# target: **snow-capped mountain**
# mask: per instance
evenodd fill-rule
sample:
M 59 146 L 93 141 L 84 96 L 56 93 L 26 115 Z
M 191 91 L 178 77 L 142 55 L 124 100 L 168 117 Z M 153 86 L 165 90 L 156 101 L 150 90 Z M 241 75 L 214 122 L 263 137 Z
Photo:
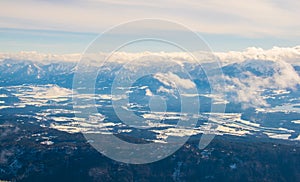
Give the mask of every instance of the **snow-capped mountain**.
M 209 94 L 211 87 L 205 73 L 209 72 L 211 77 L 214 77 L 214 67 L 210 68 L 210 63 L 204 63 L 200 65 L 194 62 L 185 61 L 181 64 L 171 62 L 167 59 L 160 58 L 159 60 L 145 60 L 127 63 L 116 61 L 112 61 L 100 66 L 96 64 L 82 64 L 78 65 L 74 62 L 47 63 L 25 60 L 24 61 L 18 60 L 7 59 L 0 62 L 0 85 L 3 86 L 23 84 L 37 84 L 41 85 L 50 84 L 56 84 L 63 87 L 72 88 L 74 74 L 78 73 L 79 68 L 81 70 L 80 75 L 85 76 L 88 72 L 97 73 L 96 87 L 107 88 L 108 93 L 113 82 L 117 78 L 126 80 L 137 75 L 141 77 L 132 83 L 134 85 L 147 87 L 147 93 L 158 94 L 178 99 L 179 95 L 176 87 L 181 85 L 182 88 L 191 88 L 195 86 L 198 90 L 198 94 Z M 219 88 L 219 92 L 223 94 L 227 101 L 232 103 L 243 104 L 247 107 L 268 106 L 270 102 L 275 103 L 271 100 L 279 98 L 265 96 L 275 90 L 286 90 L 292 93 L 296 93 L 300 82 L 299 71 L 299 67 L 281 61 L 263 60 L 254 59 L 225 65 L 221 68 L 226 85 L 226 88 Z M 133 92 L 138 100 L 143 100 L 146 90 L 142 90 L 142 92 Z M 218 81 L 213 83 L 217 85 L 220 78 L 221 74 L 216 74 L 214 79 Z
M 151 59 L 129 62 L 119 60 L 107 62 L 103 64 L 84 62 L 77 64 L 73 62 L 43 62 L 7 59 L 0 62 L 0 110 L 9 113 L 31 113 L 33 118 L 43 126 L 69 132 L 77 132 L 83 130 L 87 132 L 102 130 L 103 126 L 86 125 L 83 118 L 74 115 L 74 113 L 80 113 L 80 109 L 87 109 L 91 107 L 90 103 L 94 100 L 102 118 L 107 119 L 112 131 L 135 131 L 120 123 L 120 119 L 113 114 L 112 103 L 123 104 L 122 100 L 128 99 L 129 103 L 124 105 L 118 105 L 125 111 L 132 111 L 137 115 L 146 120 L 145 125 L 151 128 L 158 140 L 171 136 L 177 136 L 197 134 L 204 130 L 210 130 L 211 125 L 207 121 L 207 115 L 211 110 L 211 104 L 219 106 L 226 105 L 226 114 L 222 115 L 216 113 L 210 114 L 216 127 L 215 133 L 221 135 L 225 134 L 242 136 L 249 135 L 266 135 L 272 138 L 277 138 L 297 140 L 299 128 L 294 124 L 298 122 L 300 99 L 300 88 L 299 67 L 284 62 L 269 60 L 250 59 L 225 65 L 221 68 L 223 75 L 219 74 L 213 62 L 200 64 L 186 60 L 182 62 L 175 61 L 171 62 L 169 56 L 167 59 L 161 58 L 157 60 L 151 57 Z M 185 119 L 186 115 L 180 116 L 182 99 L 188 102 L 189 107 L 193 105 L 194 101 L 200 100 L 199 111 L 201 115 L 193 115 L 203 123 L 196 124 L 198 129 L 177 130 L 172 128 L 179 118 Z M 95 92 L 89 92 L 89 88 L 85 87 L 84 82 L 80 88 L 73 87 L 74 76 L 81 78 L 87 77 L 86 81 L 95 81 Z M 265 124 L 264 115 L 279 113 L 281 119 L 275 122 L 269 121 Z M 207 72 L 215 85 L 217 93 L 211 91 L 211 84 L 206 76 Z M 151 113 L 150 109 L 162 110 L 165 106 L 165 113 L 159 112 Z M 96 75 L 96 80 L 88 80 L 90 75 Z M 75 101 L 83 101 L 82 105 L 74 105 Z M 88 93 L 83 93 L 80 89 L 86 89 Z M 219 84 L 223 80 L 225 85 Z M 191 92 L 195 88 L 197 93 Z
M 46 84 L 51 83 L 64 84 L 68 82 L 66 81 L 72 80 L 75 64 L 73 63 L 68 63 L 64 62 L 60 63 L 54 63 L 44 64 L 27 60 L 22 61 L 18 60 L 6 59 L 0 62 L 0 81 L 1 85 L 5 85 L 28 84 Z
M 246 60 L 242 62 L 238 63 L 229 64 L 229 65 L 223 67 L 223 73 L 227 75 L 233 77 L 240 77 L 245 74 L 250 73 L 253 75 L 261 77 L 270 77 L 277 73 L 281 72 L 284 69 L 290 69 L 289 72 L 294 72 L 297 67 L 297 66 L 294 67 L 289 64 L 285 63 L 281 61 L 263 60 L 259 60 L 255 59 L 257 60 Z

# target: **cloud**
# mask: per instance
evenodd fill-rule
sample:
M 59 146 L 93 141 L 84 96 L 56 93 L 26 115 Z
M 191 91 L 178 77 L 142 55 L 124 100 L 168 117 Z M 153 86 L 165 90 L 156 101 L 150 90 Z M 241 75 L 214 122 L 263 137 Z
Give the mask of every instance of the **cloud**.
M 220 92 L 230 93 L 234 93 L 229 99 L 237 103 L 242 103 L 244 107 L 261 106 L 269 106 L 263 94 L 266 89 L 280 90 L 293 89 L 300 83 L 300 79 L 299 75 L 294 69 L 293 65 L 300 65 L 300 46 L 285 48 L 276 47 L 267 50 L 251 47 L 240 52 L 234 51 L 223 53 L 219 52 L 214 54 L 220 59 L 222 66 L 235 64 L 239 66 L 241 71 L 240 75 L 235 76 L 225 75 L 224 78 L 227 84 L 226 89 L 217 86 L 216 88 L 224 89 Z M 159 56 L 160 62 L 164 60 L 173 60 L 183 68 L 186 62 L 195 62 L 187 53 L 179 52 L 172 52 L 168 53 L 164 52 L 158 52 L 154 53 L 148 52 L 131 53 L 123 52 L 118 52 L 112 55 L 110 61 L 121 63 L 127 63 L 133 60 L 137 60 L 149 56 Z M 36 52 L 21 52 L 13 54 L 5 53 L 0 53 L 0 59 L 32 60 L 44 63 L 65 61 L 74 62 L 79 61 L 81 54 L 54 55 L 50 54 L 43 54 Z M 156 92 L 168 92 L 172 95 L 172 89 L 180 87 L 186 89 L 191 89 L 195 87 L 195 83 L 189 79 L 180 77 L 170 72 L 158 73 L 153 76 L 162 83 L 163 83 L 165 87 L 160 87 Z M 97 53 L 95 54 L 87 55 L 90 59 L 92 61 L 99 65 L 97 61 L 105 59 L 109 54 L 107 53 Z M 259 72 L 271 73 L 273 74 L 268 74 L 258 75 L 250 71 L 254 69 Z M 203 59 L 207 60 L 208 53 L 203 53 Z M 145 64 L 145 62 L 139 62 L 137 61 L 134 63 Z M 149 91 L 147 94 L 151 95 Z M 151 63 L 148 63 L 151 67 Z
M 160 86 L 157 90 L 158 93 L 167 93 L 172 95 L 175 96 L 175 91 L 172 89 L 168 89 L 164 87 Z
M 239 52 L 237 51 L 223 52 L 215 53 L 215 55 L 219 57 L 223 64 L 229 64 L 235 62 L 241 62 L 247 60 L 254 59 L 267 60 L 280 61 L 284 61 L 293 64 L 300 64 L 300 46 L 295 46 L 297 47 L 285 47 L 287 48 L 281 47 L 274 47 L 271 49 L 265 50 L 261 48 L 251 47 L 248 48 L 243 51 Z
M 244 108 L 251 107 L 269 106 L 263 93 L 267 90 L 278 90 L 295 89 L 300 83 L 300 77 L 299 75 L 290 64 L 282 61 L 273 61 L 255 60 L 253 61 L 249 60 L 239 64 L 241 67 L 245 64 L 242 64 L 246 62 L 251 65 L 250 66 L 263 68 L 269 72 L 274 72 L 266 76 L 258 76 L 254 74 L 249 71 L 244 71 L 239 75 L 234 77 L 224 76 L 227 83 L 227 87 L 225 92 L 230 93 L 236 93 L 229 96 L 231 101 L 233 101 L 236 103 L 241 103 Z M 251 62 L 253 62 L 252 64 L 256 64 L 259 63 L 259 65 L 252 65 Z M 270 67 L 267 70 L 266 67 Z
M 151 2 L 134 0 L 97 0 L 55 1 L 48 1 L 29 0 L 16 3 L 12 1 L 1 1 L 0 22 L 0 27 L 35 29 L 45 29 L 73 31 L 101 32 L 106 29 L 112 26 L 135 19 L 146 18 L 158 18 L 165 19 L 182 23 L 194 30 L 198 32 L 230 34 L 249 36 L 271 36 L 296 38 L 300 36 L 299 30 L 300 24 L 298 20 L 300 3 L 296 0 L 285 1 L 281 0 L 272 1 L 266 0 L 237 1 L 233 0 L 224 1 L 220 0 L 202 1 L 192 0 L 188 1 L 178 0 L 165 0 L 167 1 L 155 0 Z
M 264 60 L 283 61 L 291 64 L 300 65 L 300 45 L 295 47 L 274 47 L 271 49 L 264 50 L 262 48 L 250 47 L 242 51 L 217 52 L 213 53 L 219 60 L 223 65 L 239 62 L 242 62 L 246 60 Z M 128 62 L 128 60 L 133 60 L 148 56 L 158 56 L 164 58 L 172 59 L 175 63 L 181 64 L 185 62 L 195 62 L 191 55 L 185 52 L 139 52 L 135 53 L 123 52 L 116 52 L 111 55 L 108 53 L 101 52 L 99 53 L 84 55 L 92 60 L 100 60 L 105 59 L 108 55 L 111 61 L 123 62 Z M 8 59 L 21 60 L 28 60 L 40 62 L 78 62 L 82 55 L 81 53 L 67 54 L 49 54 L 41 53 L 34 51 L 23 51 L 16 53 L 0 53 L 0 60 Z M 212 53 L 200 52 L 194 52 L 192 53 L 197 54 L 204 59 L 202 60 L 196 60 L 202 62 L 214 60 L 217 60 L 210 57 Z
M 170 72 L 169 72 L 165 74 L 163 73 L 158 73 L 154 75 L 154 78 L 161 82 L 162 83 L 166 86 L 173 88 L 177 88 L 179 87 L 185 89 L 191 89 L 196 88 L 196 86 L 194 82 L 189 79 L 185 79 L 181 78 L 177 75 Z

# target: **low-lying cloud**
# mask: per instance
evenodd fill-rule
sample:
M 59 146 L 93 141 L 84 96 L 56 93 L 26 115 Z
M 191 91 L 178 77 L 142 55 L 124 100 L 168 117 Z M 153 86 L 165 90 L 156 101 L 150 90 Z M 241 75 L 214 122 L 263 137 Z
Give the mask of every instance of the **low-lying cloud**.
M 299 74 L 295 71 L 294 66 L 296 65 L 300 65 L 300 46 L 295 46 L 297 47 L 283 48 L 275 47 L 271 49 L 267 50 L 252 47 L 240 52 L 215 53 L 215 55 L 220 61 L 222 66 L 227 66 L 231 67 L 224 76 L 225 81 L 227 85 L 223 92 L 228 93 L 232 93 L 229 98 L 232 102 L 241 103 L 244 107 L 261 106 L 268 106 L 266 99 L 263 95 L 264 91 L 268 89 L 279 90 L 295 89 L 300 82 Z M 161 52 L 155 53 L 147 52 L 133 53 L 119 52 L 110 57 L 110 61 L 120 63 L 125 63 L 151 55 L 155 55 L 167 60 L 171 59 L 176 61 L 180 66 L 184 66 L 184 63 L 196 63 L 188 53 L 176 52 Z M 76 62 L 80 60 L 81 54 L 55 55 L 43 54 L 36 52 L 21 52 L 12 54 L 6 53 L 0 53 L 0 60 L 8 59 L 19 60 L 29 60 L 39 62 L 42 64 L 47 64 L 53 62 Z M 184 79 L 170 72 L 166 73 L 157 73 L 154 77 L 168 87 L 174 87 L 179 86 L 186 89 L 195 87 L 195 83 L 188 79 Z M 98 54 L 88 55 L 91 61 L 97 62 L 105 59 L 110 54 L 104 53 L 96 53 Z M 199 62 L 215 61 L 216 59 L 210 60 L 205 56 L 211 53 L 203 53 L 203 59 Z M 240 73 L 237 75 L 232 74 L 234 67 L 231 68 L 232 64 L 240 69 Z M 271 73 L 261 75 L 255 74 L 255 70 L 259 72 L 269 72 Z M 162 91 L 163 87 L 159 89 Z

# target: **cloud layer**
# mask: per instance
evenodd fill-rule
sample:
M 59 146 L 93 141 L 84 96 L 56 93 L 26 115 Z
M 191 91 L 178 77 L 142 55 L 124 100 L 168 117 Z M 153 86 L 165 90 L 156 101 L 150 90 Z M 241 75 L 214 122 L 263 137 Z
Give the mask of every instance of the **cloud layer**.
M 14 28 L 37 29 L 48 29 L 74 31 L 101 32 L 109 27 L 125 22 L 140 18 L 157 18 L 180 22 L 198 32 L 216 33 L 241 35 L 246 36 L 265 36 L 263 35 L 282 37 L 299 37 L 300 22 L 298 21 L 300 4 L 298 0 L 290 0 L 286 1 L 282 0 L 271 1 L 267 0 L 248 0 L 239 2 L 234 0 L 223 1 L 221 0 L 201 1 L 193 0 L 188 1 L 176 0 L 168 0 L 164 1 L 156 0 L 149 2 L 134 0 L 79 0 L 71 1 L 67 0 L 61 1 L 48 1 L 28 0 L 16 3 L 12 1 L 1 1 L 0 22 L 0 27 Z
M 242 62 L 246 60 L 264 60 L 283 61 L 291 64 L 300 65 L 300 45 L 295 47 L 274 47 L 271 49 L 264 50 L 262 48 L 250 47 L 240 52 L 236 51 L 224 52 L 219 52 L 213 53 L 220 61 L 224 65 L 238 62 Z M 128 62 L 128 60 L 132 60 L 151 55 L 152 56 L 158 56 L 172 59 L 176 59 L 182 62 L 188 62 L 195 61 L 190 54 L 183 52 L 143 52 L 135 53 L 121 52 L 117 52 L 111 55 L 108 53 L 99 53 L 91 55 L 84 55 L 94 60 L 100 60 L 106 58 L 107 56 L 111 56 L 110 59 L 115 61 L 124 62 Z M 0 60 L 8 59 L 21 60 L 28 60 L 42 62 L 54 62 L 61 61 L 72 62 L 76 62 L 80 60 L 82 55 L 81 53 L 67 54 L 46 54 L 33 51 L 29 52 L 24 51 L 17 53 L 0 53 Z M 201 62 L 208 61 L 215 58 L 211 58 L 212 53 L 198 52 L 194 52 L 194 54 L 201 54 L 204 60 L 197 60 Z
M 283 61 L 293 64 L 300 64 L 300 46 L 295 46 L 297 47 L 290 47 L 285 48 L 279 47 L 274 47 L 271 49 L 265 50 L 261 48 L 252 47 L 248 48 L 241 52 L 233 51 L 228 52 L 224 53 L 216 53 L 216 54 L 220 59 L 223 63 L 241 62 L 245 60 L 254 59 L 264 60 Z

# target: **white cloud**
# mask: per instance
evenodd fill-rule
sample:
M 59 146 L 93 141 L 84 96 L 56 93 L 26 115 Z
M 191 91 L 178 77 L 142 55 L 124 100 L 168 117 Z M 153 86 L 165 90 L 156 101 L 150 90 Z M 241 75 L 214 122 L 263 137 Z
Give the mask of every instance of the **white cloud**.
M 246 60 L 256 59 L 263 60 L 282 61 L 293 64 L 300 64 L 300 45 L 295 47 L 274 47 L 271 49 L 264 50 L 262 48 L 250 47 L 240 52 L 236 51 L 222 52 L 216 52 L 214 53 L 219 59 L 223 65 L 238 62 L 242 62 Z M 101 52 L 103 53 L 84 55 L 94 61 L 97 60 L 103 60 L 110 55 L 109 61 L 124 63 L 130 61 L 142 58 L 148 56 L 155 56 L 174 61 L 176 63 L 181 64 L 185 62 L 195 62 L 191 55 L 185 52 L 140 52 L 136 53 L 122 52 L 116 52 L 111 55 L 108 53 Z M 59 62 L 63 61 L 68 62 L 75 62 L 79 61 L 82 55 L 81 53 L 67 54 L 46 54 L 33 51 L 23 51 L 16 53 L 0 53 L 0 60 L 6 59 L 23 60 L 28 60 L 42 62 Z M 203 60 L 196 60 L 202 62 L 209 61 L 213 60 L 209 57 L 212 53 L 204 52 L 193 52 L 193 54 L 197 54 L 198 56 L 203 58 Z
M 268 60 L 279 61 L 283 61 L 294 64 L 300 64 L 300 46 L 295 46 L 297 47 L 285 47 L 287 48 L 279 47 L 274 47 L 271 49 L 265 50 L 261 48 L 252 47 L 248 48 L 243 51 L 240 52 L 236 51 L 214 53 L 220 58 L 223 64 L 236 62 L 240 62 L 251 59 Z
M 284 90 L 293 88 L 300 83 L 300 78 L 298 74 L 294 69 L 292 65 L 300 65 L 300 48 L 298 45 L 297 47 L 283 48 L 276 47 L 266 50 L 259 48 L 249 48 L 241 52 L 214 53 L 216 56 L 220 58 L 221 64 L 226 65 L 237 63 L 241 66 L 250 66 L 261 71 L 268 70 L 274 71 L 272 75 L 256 76 L 248 71 L 244 70 L 244 77 L 224 77 L 228 85 L 226 92 L 236 92 L 236 97 L 231 99 L 239 103 L 243 103 L 245 107 L 250 106 L 267 106 L 268 104 L 262 94 L 265 89 Z M 170 53 L 160 52 L 155 53 L 147 52 L 134 53 L 118 52 L 111 57 L 110 61 L 115 61 L 121 63 L 127 63 L 132 60 L 136 60 L 143 57 L 153 55 L 158 56 L 162 59 L 180 61 L 181 63 L 194 61 L 187 53 L 177 52 Z M 21 52 L 16 54 L 0 53 L 0 59 L 5 59 L 9 58 L 19 60 L 30 60 L 43 62 L 60 61 L 68 61 L 75 62 L 80 59 L 81 54 L 56 55 L 46 54 L 42 54 L 35 52 Z M 186 78 L 182 78 L 170 72 L 155 74 L 155 78 L 164 84 L 168 88 L 160 87 L 156 92 L 163 92 L 174 93 L 174 88 L 181 87 L 185 89 L 190 89 L 195 87 L 195 83 L 191 80 Z M 97 53 L 99 54 L 87 55 L 97 63 L 97 60 L 103 60 L 109 54 L 105 53 Z M 182 66 L 185 64 L 179 64 Z
M 71 1 L 46 1 L 29 0 L 20 2 L 8 1 L 1 1 L 0 22 L 0 27 L 19 28 L 42 29 L 49 29 L 75 31 L 100 32 L 112 26 L 135 19 L 152 17 L 166 19 L 181 22 L 196 31 L 200 32 L 230 34 L 252 36 L 273 35 L 279 37 L 294 37 L 300 35 L 299 31 L 300 23 L 298 20 L 300 3 L 296 0 L 285 1 L 281 0 L 272 1 L 266 0 L 256 0 L 240 1 L 230 0 L 224 1 L 220 0 L 202 1 L 192 0 L 188 1 L 178 0 L 165 0 L 167 1 L 156 0 L 149 2 L 145 1 L 131 0 L 119 1 L 121 0 L 89 0 L 85 1 L 81 0 Z
M 168 89 L 164 87 L 160 86 L 157 90 L 158 93 L 167 93 L 172 95 L 175 96 L 174 90 L 172 89 Z
M 233 92 L 237 94 L 234 96 L 230 99 L 238 103 L 242 103 L 244 107 L 255 106 L 268 106 L 268 104 L 263 96 L 263 92 L 268 89 L 284 90 L 287 89 L 295 89 L 296 85 L 300 83 L 300 77 L 291 65 L 285 62 L 279 61 L 273 61 L 272 67 L 270 66 L 270 70 L 275 72 L 271 75 L 267 76 L 257 76 L 253 74 L 248 71 L 244 71 L 242 74 L 246 76 L 234 77 L 230 77 L 226 76 L 225 79 L 228 85 L 226 92 Z M 263 64 L 257 65 L 262 67 L 265 61 L 261 60 L 261 62 Z M 253 61 L 253 64 L 257 64 L 257 61 Z M 266 61 L 269 63 L 270 64 L 270 61 Z M 252 61 L 246 61 L 251 62 Z
M 166 73 L 168 74 L 160 73 L 158 73 L 154 75 L 154 78 L 158 80 L 166 86 L 168 86 L 174 88 L 178 88 L 178 87 L 186 89 L 191 89 L 196 88 L 196 86 L 194 82 L 189 79 L 185 79 L 181 78 L 177 75 L 170 72 Z

